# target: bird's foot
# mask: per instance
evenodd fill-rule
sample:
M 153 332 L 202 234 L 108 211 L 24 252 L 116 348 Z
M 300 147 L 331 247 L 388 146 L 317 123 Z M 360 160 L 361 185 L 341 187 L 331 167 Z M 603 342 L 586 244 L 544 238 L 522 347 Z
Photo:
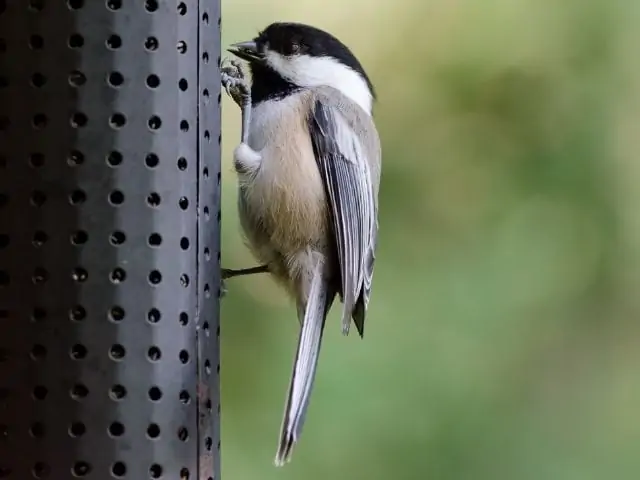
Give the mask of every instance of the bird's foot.
M 232 59 L 225 58 L 222 63 L 221 68 L 221 82 L 227 93 L 240 108 L 244 108 L 250 100 L 250 95 L 251 89 L 240 63 Z

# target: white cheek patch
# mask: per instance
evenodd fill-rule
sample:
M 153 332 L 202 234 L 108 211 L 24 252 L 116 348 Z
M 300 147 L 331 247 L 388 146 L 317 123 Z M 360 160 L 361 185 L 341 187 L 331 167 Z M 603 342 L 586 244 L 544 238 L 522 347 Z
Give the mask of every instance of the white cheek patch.
M 309 56 L 287 57 L 269 50 L 266 54 L 267 63 L 286 79 L 295 84 L 304 87 L 328 86 L 336 89 L 355 102 L 370 114 L 372 107 L 372 96 L 367 84 L 359 73 L 334 59 L 330 57 L 313 57 Z

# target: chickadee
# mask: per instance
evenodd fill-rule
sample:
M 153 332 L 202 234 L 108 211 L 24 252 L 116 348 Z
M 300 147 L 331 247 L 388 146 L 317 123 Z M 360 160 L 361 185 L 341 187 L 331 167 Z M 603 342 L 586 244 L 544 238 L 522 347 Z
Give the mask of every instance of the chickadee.
M 250 88 L 236 63 L 222 69 L 222 84 L 241 107 L 243 114 L 242 141 L 234 150 L 234 165 L 239 178 L 238 211 L 252 254 L 266 266 L 247 270 L 247 274 L 266 269 L 295 299 L 301 326 L 275 462 L 279 467 L 290 460 L 293 448 L 300 437 L 313 384 L 326 317 L 337 293 L 343 302 L 342 333 L 348 334 L 352 318 L 361 338 L 371 291 L 378 226 L 378 198 L 381 164 L 380 140 L 371 115 L 375 93 L 369 77 L 350 49 L 329 33 L 307 25 L 295 23 L 273 23 L 252 40 L 232 45 L 229 51 L 249 63 L 252 79 Z M 227 277 L 244 273 L 227 271 Z

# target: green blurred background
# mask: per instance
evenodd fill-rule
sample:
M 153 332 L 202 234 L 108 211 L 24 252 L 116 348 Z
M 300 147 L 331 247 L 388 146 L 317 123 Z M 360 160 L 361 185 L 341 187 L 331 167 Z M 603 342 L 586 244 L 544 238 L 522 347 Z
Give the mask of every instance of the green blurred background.
M 251 38 L 271 21 L 293 19 L 328 29 L 352 47 L 370 73 L 379 96 L 375 114 L 383 145 L 379 252 L 365 340 L 341 336 L 336 308 L 330 317 L 304 434 L 291 463 L 281 470 L 272 466 L 297 333 L 294 306 L 266 276 L 230 280 L 222 308 L 222 397 L 223 477 L 227 480 L 311 479 L 572 480 L 640 478 L 640 195 L 640 1 L 602 0 L 322 0 L 273 1 L 223 0 L 223 45 Z M 235 209 L 236 181 L 230 159 L 239 137 L 239 111 L 227 97 L 223 102 L 223 265 L 233 268 L 254 264 L 241 237 Z

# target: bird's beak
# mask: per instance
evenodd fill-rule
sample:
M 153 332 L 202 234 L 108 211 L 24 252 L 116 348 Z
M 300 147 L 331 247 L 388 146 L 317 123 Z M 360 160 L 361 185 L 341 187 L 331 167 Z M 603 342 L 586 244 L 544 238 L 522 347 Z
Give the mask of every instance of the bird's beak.
M 231 53 L 240 58 L 249 62 L 259 62 L 264 59 L 264 55 L 258 51 L 258 48 L 255 41 L 246 41 L 233 44 L 227 50 Z

